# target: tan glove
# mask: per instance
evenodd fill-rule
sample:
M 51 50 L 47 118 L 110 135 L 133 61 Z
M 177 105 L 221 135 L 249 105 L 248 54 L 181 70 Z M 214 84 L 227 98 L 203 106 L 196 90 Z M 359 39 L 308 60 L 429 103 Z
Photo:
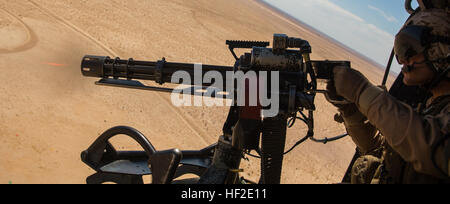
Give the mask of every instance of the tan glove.
M 333 71 L 334 75 L 334 84 L 336 88 L 336 93 L 349 101 L 354 103 L 358 103 L 359 97 L 363 91 L 367 89 L 368 87 L 373 86 L 369 81 L 363 74 L 356 70 L 346 67 L 335 67 Z
M 356 104 L 352 103 L 346 104 L 340 103 L 336 103 L 336 101 L 340 101 L 343 99 L 336 93 L 336 89 L 333 82 L 329 82 L 326 87 L 327 92 L 325 94 L 325 99 L 330 103 L 337 108 L 342 115 L 342 117 L 349 117 L 358 112 L 359 112 L 358 108 L 357 108 Z
M 333 71 L 334 75 L 334 79 L 333 81 L 336 88 L 336 93 L 351 102 L 355 103 L 363 114 L 366 115 L 371 101 L 375 99 L 379 95 L 384 92 L 383 89 L 373 85 L 362 73 L 356 70 L 352 69 L 348 67 L 335 67 Z
M 359 97 L 363 91 L 367 89 L 368 87 L 373 86 L 365 76 L 360 72 L 354 69 L 346 67 L 337 67 L 333 69 L 334 77 L 334 85 L 336 88 L 336 93 L 351 102 L 356 103 L 358 102 Z
M 381 146 L 381 136 L 377 135 L 377 131 L 374 126 L 367 122 L 366 116 L 362 113 L 360 111 L 355 103 L 359 100 L 359 96 L 369 87 L 373 86 L 361 73 L 348 67 L 336 67 L 334 70 L 334 80 L 327 84 L 327 93 L 325 94 L 325 98 L 336 107 L 341 112 L 347 131 L 355 143 L 363 154 L 368 154 Z M 339 96 L 342 96 L 349 101 L 354 102 L 350 104 L 336 104 L 332 102 L 340 100 Z

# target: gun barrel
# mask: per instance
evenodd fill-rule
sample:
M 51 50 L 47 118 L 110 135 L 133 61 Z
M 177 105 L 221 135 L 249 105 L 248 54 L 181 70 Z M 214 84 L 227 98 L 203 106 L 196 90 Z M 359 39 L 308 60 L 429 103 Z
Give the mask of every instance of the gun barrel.
M 172 75 L 178 71 L 183 71 L 187 73 L 194 79 L 195 70 L 196 68 L 196 64 L 180 63 L 174 63 L 166 62 L 164 58 L 162 60 L 154 62 L 150 61 L 136 61 L 132 59 L 124 60 L 117 58 L 113 59 L 107 56 L 95 56 L 87 55 L 82 59 L 81 70 L 82 74 L 87 77 L 106 78 L 112 77 L 117 79 L 117 78 L 145 80 L 151 80 L 161 84 L 166 83 L 172 83 Z M 213 71 L 219 72 L 222 76 L 226 76 L 226 71 L 234 71 L 234 67 L 210 65 L 201 65 L 202 78 L 206 72 Z M 194 85 L 194 80 L 189 81 L 191 82 L 179 82 L 188 85 Z M 204 86 L 208 86 L 212 84 L 201 84 Z

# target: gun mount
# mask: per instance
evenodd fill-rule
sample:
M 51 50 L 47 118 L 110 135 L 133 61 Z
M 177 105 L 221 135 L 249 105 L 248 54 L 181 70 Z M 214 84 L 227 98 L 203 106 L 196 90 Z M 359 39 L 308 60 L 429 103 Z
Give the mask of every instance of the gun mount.
M 240 162 L 244 154 L 251 155 L 250 150 L 256 150 L 262 160 L 260 184 L 280 183 L 283 155 L 289 152 L 298 145 L 308 139 L 324 143 L 342 138 L 347 135 L 339 136 L 335 138 L 320 140 L 314 138 L 314 102 L 316 94 L 324 91 L 317 90 L 317 79 L 331 80 L 334 66 L 351 66 L 349 61 L 310 61 L 311 46 L 307 41 L 299 38 L 291 38 L 283 34 L 274 34 L 273 48 L 267 48 L 270 42 L 240 41 L 225 41 L 236 61 L 235 66 L 200 65 L 192 64 L 167 62 L 165 58 L 154 62 L 87 55 L 82 60 L 81 71 L 84 76 L 100 78 L 97 85 L 140 89 L 173 93 L 173 92 L 211 97 L 221 97 L 231 99 L 232 104 L 221 135 L 217 143 L 198 151 L 181 151 L 177 149 L 162 151 L 157 151 L 142 133 L 130 127 L 115 127 L 102 134 L 82 155 L 82 161 L 98 172 L 87 179 L 87 183 L 101 183 L 110 181 L 118 183 L 142 183 L 142 176 L 152 174 L 152 183 L 172 183 L 174 179 L 187 173 L 193 173 L 200 177 L 199 183 L 228 184 L 239 183 Z M 253 106 L 246 100 L 240 105 L 241 92 L 249 99 L 249 77 L 239 78 L 239 73 L 245 75 L 255 72 L 258 96 L 264 93 L 277 99 L 278 104 L 266 104 L 259 99 Z M 287 127 L 291 127 L 298 120 L 302 120 L 308 127 L 308 133 L 295 146 L 285 153 L 285 147 Z M 139 152 L 118 152 L 107 140 L 119 134 L 127 135 L 137 141 L 145 151 Z M 143 85 L 139 80 L 153 81 L 161 85 L 167 83 L 191 85 L 190 90 L 181 90 Z M 211 72 L 223 80 L 174 80 L 177 72 L 182 72 L 191 78 L 207 76 Z M 238 58 L 234 49 L 252 49 Z M 263 111 L 276 108 L 276 113 L 269 116 Z M 269 85 L 265 87 L 260 84 L 265 81 Z M 219 95 L 225 90 L 227 94 Z M 231 85 L 232 88 L 224 90 Z

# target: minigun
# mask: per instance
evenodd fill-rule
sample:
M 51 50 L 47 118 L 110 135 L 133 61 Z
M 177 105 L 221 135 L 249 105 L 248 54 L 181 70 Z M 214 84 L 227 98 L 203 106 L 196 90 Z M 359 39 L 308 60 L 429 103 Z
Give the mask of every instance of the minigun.
M 340 66 L 350 67 L 350 61 L 314 61 L 309 58 L 312 50 L 308 41 L 298 38 L 292 38 L 282 34 L 274 34 L 272 49 L 269 42 L 249 41 L 225 41 L 236 61 L 234 66 L 205 65 L 167 62 L 165 58 L 154 62 L 96 56 L 87 55 L 82 60 L 81 71 L 84 76 L 100 78 L 96 85 L 138 89 L 172 93 L 178 93 L 209 97 L 219 97 L 232 100 L 228 115 L 217 143 L 198 151 L 182 151 L 178 149 L 157 151 L 145 136 L 134 128 L 121 126 L 112 128 L 103 133 L 90 147 L 81 154 L 82 161 L 97 172 L 86 179 L 87 183 L 92 184 L 110 182 L 126 184 L 133 183 L 143 183 L 142 177 L 151 174 L 153 184 L 165 184 L 176 183 L 176 178 L 189 173 L 200 177 L 194 182 L 201 184 L 234 184 L 251 182 L 239 176 L 241 159 L 248 155 L 261 159 L 261 171 L 260 184 L 276 184 L 280 183 L 284 155 L 308 139 L 325 143 L 347 136 L 343 135 L 330 139 L 326 138 L 321 140 L 314 138 L 314 113 L 316 109 L 314 103 L 316 94 L 325 92 L 317 89 L 317 79 L 332 80 L 333 67 Z M 308 127 L 307 135 L 285 153 L 286 134 L 287 128 L 293 126 L 296 120 L 302 120 Z M 117 151 L 108 140 L 117 135 L 127 135 L 139 143 L 145 151 Z M 139 80 L 153 81 L 161 85 L 166 83 L 190 85 L 189 89 L 176 89 L 144 85 Z M 204 78 L 213 73 L 217 77 L 210 80 L 179 80 L 177 73 L 193 78 L 199 77 Z M 264 93 L 276 99 L 276 104 L 266 104 L 260 98 Z M 235 49 L 252 49 L 238 58 Z M 251 94 L 259 96 L 257 103 L 249 104 Z M 248 76 L 256 76 L 256 83 L 257 90 L 251 88 L 251 82 L 255 77 Z M 258 155 L 250 154 L 254 149 Z M 268 85 L 262 86 L 265 81 Z

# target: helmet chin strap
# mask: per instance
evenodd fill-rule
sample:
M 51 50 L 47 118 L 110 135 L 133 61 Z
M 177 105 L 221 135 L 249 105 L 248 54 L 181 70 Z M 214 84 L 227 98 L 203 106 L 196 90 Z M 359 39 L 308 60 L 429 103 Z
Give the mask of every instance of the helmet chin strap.
M 431 82 L 424 85 L 424 87 L 428 90 L 426 91 L 430 91 L 438 85 L 440 81 L 445 80 L 448 78 L 447 74 L 449 73 L 449 69 L 450 67 L 448 67 L 442 72 L 436 71 L 439 70 L 434 64 L 434 62 L 439 62 L 446 61 L 447 63 L 447 65 L 450 61 L 450 56 L 445 57 L 447 58 L 442 58 L 434 61 L 430 61 L 429 58 L 429 56 L 425 55 L 425 59 L 427 62 L 427 64 L 432 71 L 436 73 L 435 77 L 433 78 Z
M 447 75 L 449 72 L 450 68 L 447 68 L 447 69 L 435 76 L 431 82 L 427 84 L 426 83 L 424 87 L 426 87 L 428 91 L 432 91 L 430 90 L 434 88 L 443 80 L 444 80 L 448 79 L 448 75 Z

